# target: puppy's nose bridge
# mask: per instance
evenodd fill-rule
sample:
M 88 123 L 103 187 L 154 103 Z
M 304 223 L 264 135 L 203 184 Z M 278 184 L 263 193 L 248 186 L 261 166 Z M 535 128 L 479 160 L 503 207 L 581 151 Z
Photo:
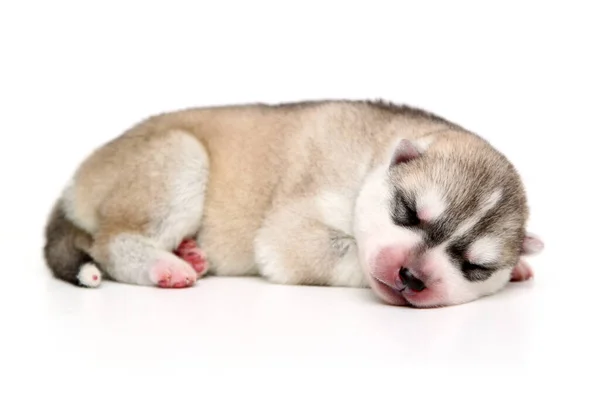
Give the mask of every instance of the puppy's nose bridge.
M 408 251 L 406 258 L 404 261 L 403 266 L 412 269 L 416 269 L 422 261 L 423 257 L 424 257 L 427 250 L 427 246 L 423 243 L 422 243 L 415 246 Z

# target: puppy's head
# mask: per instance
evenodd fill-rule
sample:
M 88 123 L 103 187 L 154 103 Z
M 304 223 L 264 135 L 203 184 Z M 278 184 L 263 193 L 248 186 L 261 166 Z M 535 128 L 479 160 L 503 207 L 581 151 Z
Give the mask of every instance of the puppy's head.
M 516 268 L 524 268 L 520 257 L 536 253 L 544 247 L 541 240 L 526 232 L 528 213 L 525 193 L 519 176 L 509 161 L 485 141 L 474 135 L 458 131 L 415 140 L 399 139 L 386 155 L 383 163 L 369 175 L 357 200 L 354 227 L 361 261 L 372 288 L 379 297 L 390 304 L 435 307 L 465 303 L 499 291 L 514 277 L 528 274 L 516 274 Z

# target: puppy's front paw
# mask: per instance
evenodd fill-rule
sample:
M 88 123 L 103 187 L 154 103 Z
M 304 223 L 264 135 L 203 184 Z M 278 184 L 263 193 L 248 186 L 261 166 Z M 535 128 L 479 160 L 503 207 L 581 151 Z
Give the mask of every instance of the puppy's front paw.
M 528 280 L 533 277 L 533 270 L 530 265 L 525 262 L 524 260 L 520 259 L 518 263 L 512 271 L 511 277 L 511 281 L 516 282 L 520 282 Z

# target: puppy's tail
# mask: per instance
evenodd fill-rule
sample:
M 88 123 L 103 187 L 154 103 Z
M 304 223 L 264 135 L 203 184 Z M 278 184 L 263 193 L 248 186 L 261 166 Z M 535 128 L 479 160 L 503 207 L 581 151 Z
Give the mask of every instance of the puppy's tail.
M 62 201 L 58 200 L 54 206 L 50 214 L 45 231 L 45 243 L 43 251 L 45 260 L 54 277 L 78 286 L 89 287 L 96 287 L 100 285 L 102 278 L 101 271 L 88 253 L 92 240 L 91 236 L 73 224 L 67 217 L 63 209 Z

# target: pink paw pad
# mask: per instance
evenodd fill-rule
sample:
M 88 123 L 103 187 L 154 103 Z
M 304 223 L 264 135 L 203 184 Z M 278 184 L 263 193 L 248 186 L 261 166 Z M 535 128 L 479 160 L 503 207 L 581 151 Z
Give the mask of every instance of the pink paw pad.
M 195 241 L 191 239 L 184 239 L 174 253 L 190 264 L 196 272 L 198 277 L 204 275 L 207 271 L 207 267 L 208 265 L 205 253 L 200 249 Z
M 511 277 L 511 281 L 515 282 L 519 282 L 528 280 L 533 277 L 533 270 L 524 260 L 519 260 L 517 265 L 512 271 Z
M 197 279 L 195 271 L 186 264 L 169 260 L 159 260 L 152 268 L 150 274 L 151 280 L 158 286 L 162 288 L 183 288 L 192 286 Z

